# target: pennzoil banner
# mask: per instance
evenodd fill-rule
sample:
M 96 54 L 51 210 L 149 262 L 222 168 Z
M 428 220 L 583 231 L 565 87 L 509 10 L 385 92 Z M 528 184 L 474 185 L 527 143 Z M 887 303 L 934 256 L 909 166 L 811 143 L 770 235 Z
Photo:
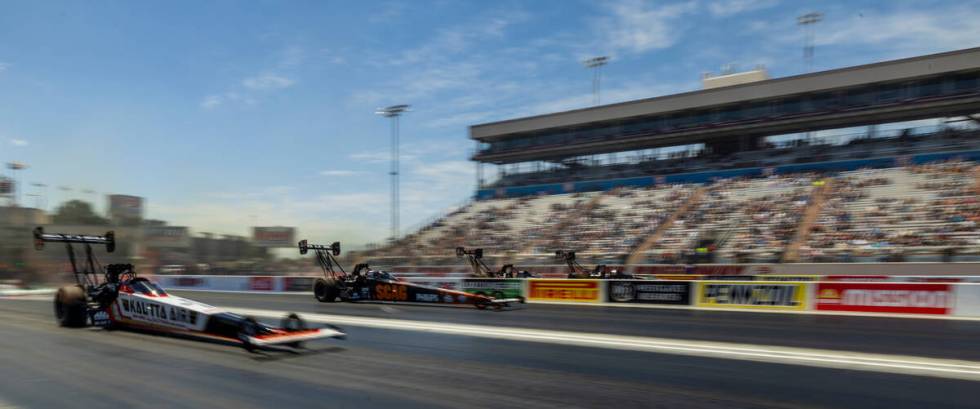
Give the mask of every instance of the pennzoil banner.
M 753 309 L 786 310 L 806 310 L 806 283 L 765 282 L 715 282 L 697 282 L 697 289 L 696 306 L 703 307 Z
M 580 279 L 566 280 L 529 279 L 528 282 L 528 300 L 535 301 L 555 301 L 578 302 L 600 302 L 600 284 L 598 280 Z

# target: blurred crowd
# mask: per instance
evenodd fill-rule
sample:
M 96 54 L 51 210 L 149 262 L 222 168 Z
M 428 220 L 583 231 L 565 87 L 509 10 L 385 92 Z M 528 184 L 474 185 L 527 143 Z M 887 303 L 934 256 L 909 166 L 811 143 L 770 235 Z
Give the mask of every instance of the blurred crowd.
M 488 254 L 507 254 L 517 259 L 545 256 L 561 249 L 622 259 L 641 248 L 646 262 L 663 263 L 712 262 L 782 262 L 788 248 L 798 239 L 800 261 L 902 261 L 925 257 L 949 260 L 958 255 L 980 256 L 980 207 L 976 166 L 973 162 L 950 161 L 926 165 L 852 171 L 833 175 L 797 174 L 718 180 L 706 184 L 660 185 L 651 187 L 619 188 L 609 191 L 475 201 L 408 236 L 383 252 L 407 258 L 448 256 L 454 247 L 484 248 Z M 813 212 L 809 235 L 800 232 L 808 211 Z M 815 204 L 815 191 L 825 189 L 820 202 Z

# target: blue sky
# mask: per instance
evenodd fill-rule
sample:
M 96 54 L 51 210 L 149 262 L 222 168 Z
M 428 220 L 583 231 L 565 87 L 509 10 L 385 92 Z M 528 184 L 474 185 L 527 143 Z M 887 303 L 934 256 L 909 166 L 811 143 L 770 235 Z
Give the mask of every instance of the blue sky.
M 591 75 L 578 61 L 599 54 L 613 57 L 603 74 L 603 102 L 614 102 L 698 89 L 700 74 L 731 63 L 746 69 L 763 63 L 775 77 L 802 73 L 802 35 L 794 17 L 814 9 L 827 15 L 817 28 L 815 68 L 819 70 L 929 53 L 980 46 L 980 1 L 782 1 L 770 0 L 614 1 L 342 1 L 4 2 L 0 7 L 0 160 L 27 162 L 23 181 L 47 183 L 50 206 L 68 197 L 93 199 L 79 189 L 146 196 L 149 216 L 192 227 L 194 231 L 247 234 L 251 225 L 298 225 L 302 236 L 320 241 L 339 239 L 355 245 L 384 239 L 388 228 L 388 122 L 372 114 L 376 107 L 405 102 L 414 108 L 402 121 L 403 161 L 403 227 L 425 221 L 466 200 L 474 189 L 474 166 L 466 159 L 475 146 L 467 138 L 467 125 L 587 106 L 591 100 Z M 72 186 L 75 192 L 59 192 L 55 186 Z

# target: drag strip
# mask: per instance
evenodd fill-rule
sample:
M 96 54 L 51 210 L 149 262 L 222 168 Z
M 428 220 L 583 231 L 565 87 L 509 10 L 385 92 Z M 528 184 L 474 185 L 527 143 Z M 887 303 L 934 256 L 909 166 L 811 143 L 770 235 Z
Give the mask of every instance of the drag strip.
M 211 304 L 232 308 L 257 309 L 350 316 L 475 325 L 492 326 L 702 341 L 712 341 L 811 349 L 823 349 L 882 354 L 917 356 L 945 359 L 980 361 L 980 349 L 976 346 L 980 335 L 980 322 L 968 321 L 924 320 L 894 318 L 777 314 L 744 312 L 648 309 L 563 305 L 526 304 L 513 311 L 482 311 L 469 307 L 335 303 L 318 303 L 311 296 L 289 295 L 188 292 L 174 292 L 180 295 Z M 942 336 L 940 348 L 936 338 Z
M 980 381 L 980 362 L 947 360 L 823 350 L 812 350 L 771 346 L 697 341 L 542 330 L 523 328 L 431 323 L 431 322 L 316 314 L 306 314 L 305 318 L 310 322 L 423 332 L 552 344 L 685 355 L 723 359 L 747 360 L 774 363 L 894 373 Z M 290 312 L 252 309 L 232 309 L 239 314 L 273 318 L 284 316 Z
M 236 347 L 134 332 L 60 328 L 53 321 L 50 302 L 0 299 L 0 401 L 21 408 L 76 407 L 99 408 L 138 407 L 350 407 L 453 408 L 457 407 L 572 408 L 604 407 L 631 408 L 964 408 L 973 407 L 977 382 L 961 380 L 705 357 L 447 334 L 425 331 L 347 325 L 349 340 L 312 343 L 300 354 L 280 353 L 250 354 Z

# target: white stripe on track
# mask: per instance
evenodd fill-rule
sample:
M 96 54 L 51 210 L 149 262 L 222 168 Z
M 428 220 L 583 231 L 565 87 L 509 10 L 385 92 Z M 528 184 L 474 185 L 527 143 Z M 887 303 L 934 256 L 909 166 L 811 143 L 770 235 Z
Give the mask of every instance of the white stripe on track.
M 980 381 L 980 362 L 905 356 L 774 346 L 617 335 L 462 324 L 454 324 L 394 319 L 306 313 L 302 315 L 306 321 L 360 327 L 423 332 L 518 341 L 668 354 L 818 367 L 925 376 L 976 381 Z M 288 313 L 284 311 L 223 307 L 239 314 L 278 318 Z

